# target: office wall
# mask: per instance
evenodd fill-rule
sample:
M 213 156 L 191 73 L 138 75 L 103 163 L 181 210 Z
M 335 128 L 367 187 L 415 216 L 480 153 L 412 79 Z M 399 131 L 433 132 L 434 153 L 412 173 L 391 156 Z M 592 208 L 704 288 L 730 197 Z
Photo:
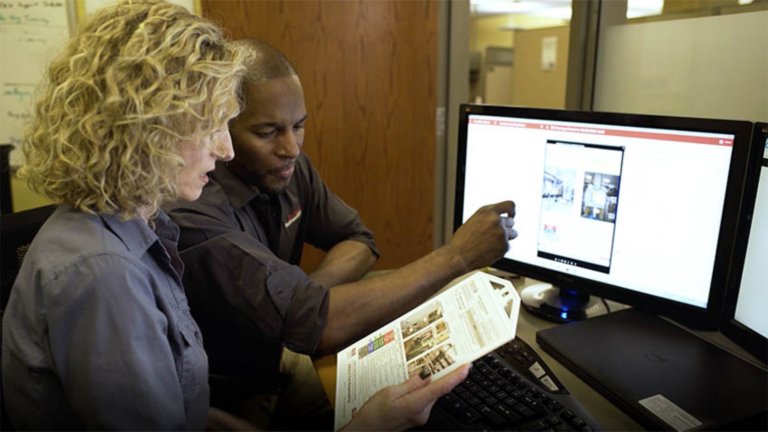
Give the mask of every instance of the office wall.
M 398 267 L 427 253 L 432 249 L 434 210 L 438 5 L 436 1 L 374 1 L 358 2 L 325 0 L 289 1 L 206 0 L 202 2 L 202 13 L 227 28 L 234 37 L 252 37 L 267 41 L 286 53 L 297 69 L 304 85 L 309 115 L 306 135 L 305 150 L 331 188 L 359 211 L 366 222 L 375 232 L 383 256 L 377 265 L 379 269 Z M 319 254 L 311 252 L 303 265 L 308 269 L 319 261 Z
M 527 106 L 543 108 L 564 108 L 567 76 L 569 37 L 569 26 L 556 27 L 521 31 L 516 31 L 515 42 L 515 71 L 513 97 L 515 105 Z M 550 44 L 554 40 L 557 49 L 550 53 L 549 58 L 554 55 L 554 65 L 542 65 L 542 51 L 546 51 L 554 47 Z
M 471 20 L 470 27 L 471 34 L 470 39 L 470 49 L 474 50 L 478 50 L 484 54 L 487 46 L 514 47 L 514 36 L 515 32 L 511 30 L 499 30 L 510 25 L 510 17 L 507 15 L 500 16 L 476 17 Z
M 45 197 L 36 193 L 28 188 L 25 181 L 19 179 L 14 176 L 11 179 L 11 194 L 13 201 L 13 211 L 16 212 L 51 204 L 53 202 Z
M 511 103 L 512 66 L 508 66 L 497 70 L 496 68 L 487 66 L 486 48 L 493 47 L 513 48 L 515 31 L 510 30 L 503 30 L 510 25 L 510 15 L 501 15 L 499 16 L 475 16 L 470 20 L 469 49 L 480 54 L 480 67 L 476 76 L 472 77 L 471 86 L 471 94 L 473 103 L 479 97 L 483 103 Z
M 608 27 L 601 38 L 598 54 L 595 100 L 595 110 L 753 120 L 768 120 L 768 26 L 768 11 L 614 26 Z

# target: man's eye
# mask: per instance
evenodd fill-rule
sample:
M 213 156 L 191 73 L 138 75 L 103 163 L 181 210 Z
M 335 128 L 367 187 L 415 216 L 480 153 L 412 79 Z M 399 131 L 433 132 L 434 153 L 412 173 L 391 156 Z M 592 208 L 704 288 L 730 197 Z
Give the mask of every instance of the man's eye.
M 270 138 L 274 136 L 276 132 L 276 129 L 262 129 L 254 131 L 254 135 L 258 137 L 263 139 Z

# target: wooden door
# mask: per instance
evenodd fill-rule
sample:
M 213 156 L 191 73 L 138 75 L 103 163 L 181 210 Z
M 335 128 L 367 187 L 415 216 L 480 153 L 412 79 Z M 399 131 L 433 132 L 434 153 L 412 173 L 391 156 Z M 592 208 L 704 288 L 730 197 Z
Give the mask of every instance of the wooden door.
M 348 203 L 359 211 L 367 225 L 373 229 L 382 255 L 376 269 L 392 269 L 414 260 L 432 250 L 436 134 L 435 130 L 437 55 L 438 3 L 426 0 L 374 0 L 364 1 L 304 0 L 273 1 L 261 0 L 203 0 L 202 14 L 226 28 L 233 38 L 249 37 L 264 40 L 284 52 L 296 68 L 303 83 L 309 116 L 304 149 L 331 188 Z M 302 266 L 310 270 L 322 257 L 317 251 L 306 251 Z

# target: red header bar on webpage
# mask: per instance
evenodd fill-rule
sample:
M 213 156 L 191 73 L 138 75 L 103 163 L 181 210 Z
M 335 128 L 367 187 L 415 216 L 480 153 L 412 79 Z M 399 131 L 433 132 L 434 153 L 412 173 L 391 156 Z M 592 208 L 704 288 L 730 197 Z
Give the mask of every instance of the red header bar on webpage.
M 470 118 L 469 123 L 472 124 L 508 127 L 534 129 L 541 129 L 556 132 L 579 133 L 594 135 L 615 136 L 668 141 L 672 141 L 714 145 L 733 146 L 733 138 L 680 134 L 659 132 L 618 129 L 611 129 L 595 127 L 561 125 L 545 123 L 516 121 L 508 120 L 500 120 L 481 118 Z

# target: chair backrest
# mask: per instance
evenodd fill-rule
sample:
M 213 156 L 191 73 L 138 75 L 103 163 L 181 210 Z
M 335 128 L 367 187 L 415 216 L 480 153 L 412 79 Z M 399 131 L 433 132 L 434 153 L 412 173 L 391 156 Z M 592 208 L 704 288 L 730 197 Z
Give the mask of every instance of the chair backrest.
M 0 215 L 0 262 L 1 266 L 0 277 L 0 310 L 4 310 L 24 256 L 31 242 L 43 224 L 55 209 L 54 204 L 14 213 Z
M 10 295 L 11 289 L 18 274 L 24 256 L 31 242 L 43 224 L 55 209 L 57 205 L 49 205 L 15 213 L 1 214 L 0 219 L 0 334 L 2 330 L 2 317 Z M 0 430 L 5 431 L 12 430 L 12 426 L 5 411 L 2 394 L 2 382 L 0 378 Z

